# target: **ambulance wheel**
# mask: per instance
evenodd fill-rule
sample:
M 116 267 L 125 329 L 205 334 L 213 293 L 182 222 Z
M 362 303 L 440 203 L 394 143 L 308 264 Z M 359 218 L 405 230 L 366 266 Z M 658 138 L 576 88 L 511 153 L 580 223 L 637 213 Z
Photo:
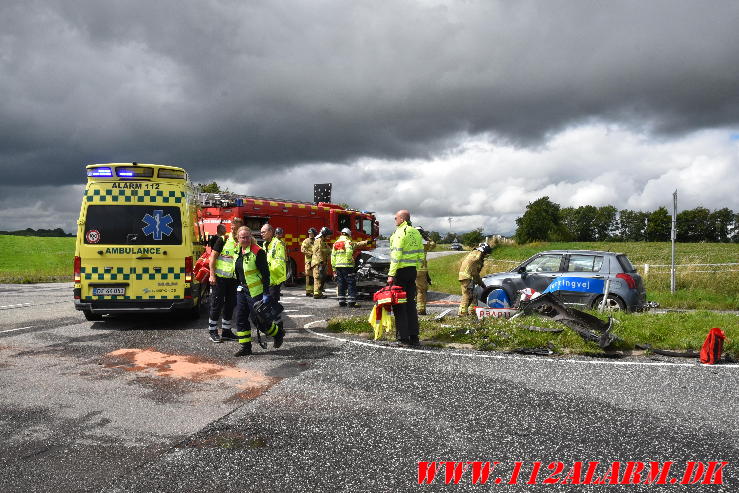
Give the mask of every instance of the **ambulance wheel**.
M 624 301 L 619 297 L 613 294 L 609 294 L 605 304 L 605 311 L 624 311 L 626 308 Z M 599 296 L 593 303 L 592 308 L 597 310 L 600 306 L 604 296 Z
M 99 314 L 95 314 L 90 310 L 83 310 L 83 313 L 87 321 L 101 321 L 103 318 L 103 316 Z
M 287 266 L 286 279 L 285 285 L 290 286 L 296 286 L 296 279 L 297 267 L 295 261 L 291 258 L 290 258 Z

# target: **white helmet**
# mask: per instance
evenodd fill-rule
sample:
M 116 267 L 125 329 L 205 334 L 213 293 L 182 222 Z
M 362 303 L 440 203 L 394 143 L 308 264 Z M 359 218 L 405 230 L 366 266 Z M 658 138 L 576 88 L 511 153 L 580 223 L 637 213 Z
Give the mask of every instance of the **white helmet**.
M 348 228 L 343 228 L 341 231 L 342 234 L 347 234 L 345 235 L 351 236 L 351 230 Z

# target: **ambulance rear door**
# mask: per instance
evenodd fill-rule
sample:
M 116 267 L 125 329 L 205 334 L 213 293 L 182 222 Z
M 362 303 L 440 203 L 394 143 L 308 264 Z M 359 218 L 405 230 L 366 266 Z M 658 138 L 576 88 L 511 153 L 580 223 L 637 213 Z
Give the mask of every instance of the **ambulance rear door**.
M 146 301 L 183 299 L 185 292 L 185 256 L 193 254 L 183 244 L 182 211 L 180 206 L 152 204 L 108 204 L 96 203 L 87 207 L 85 222 L 85 236 L 82 248 L 86 250 L 82 257 L 82 299 Z

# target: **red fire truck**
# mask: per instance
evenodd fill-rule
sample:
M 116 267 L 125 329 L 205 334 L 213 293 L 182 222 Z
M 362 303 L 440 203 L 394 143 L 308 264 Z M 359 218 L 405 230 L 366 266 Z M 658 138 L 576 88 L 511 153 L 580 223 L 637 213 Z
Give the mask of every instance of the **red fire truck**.
M 207 237 L 215 234 L 218 224 L 223 223 L 230 233 L 232 217 L 241 217 L 246 225 L 253 231 L 255 238 L 261 242 L 260 227 L 268 221 L 274 228 L 281 227 L 285 233 L 284 239 L 290 261 L 287 267 L 288 284 L 294 282 L 295 278 L 304 277 L 305 273 L 304 256 L 301 252 L 302 241 L 308 236 L 308 229 L 312 227 L 319 231 L 324 225 L 333 232 L 332 240 L 336 239 L 341 229 L 348 228 L 352 231 L 352 239 L 356 241 L 373 240 L 367 249 L 372 249 L 379 234 L 379 225 L 374 213 L 349 209 L 338 205 L 324 202 L 315 203 L 229 194 L 200 193 L 200 222 Z

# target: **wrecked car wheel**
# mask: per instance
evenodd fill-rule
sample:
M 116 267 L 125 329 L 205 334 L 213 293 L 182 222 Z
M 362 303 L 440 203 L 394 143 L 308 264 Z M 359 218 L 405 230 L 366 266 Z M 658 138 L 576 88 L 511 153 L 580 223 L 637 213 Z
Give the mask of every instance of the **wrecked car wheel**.
M 626 307 L 624 301 L 617 296 L 609 294 L 605 304 L 605 310 L 610 311 L 624 311 Z M 600 296 L 595 299 L 592 308 L 595 309 L 599 309 L 604 296 Z

